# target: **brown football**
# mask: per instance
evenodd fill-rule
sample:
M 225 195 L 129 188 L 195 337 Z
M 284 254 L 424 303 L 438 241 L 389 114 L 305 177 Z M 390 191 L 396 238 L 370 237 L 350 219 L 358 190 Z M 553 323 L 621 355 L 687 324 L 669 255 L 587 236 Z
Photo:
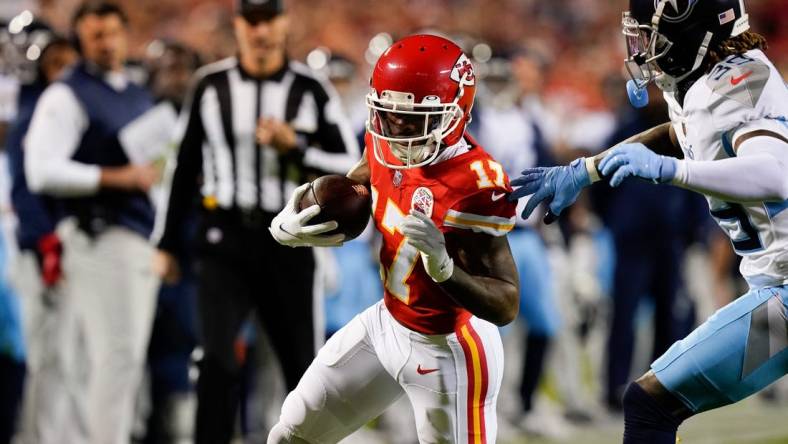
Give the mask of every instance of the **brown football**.
M 371 206 L 371 195 L 366 186 L 342 175 L 325 175 L 312 182 L 308 190 L 301 198 L 299 205 L 299 211 L 316 204 L 321 207 L 321 212 L 309 221 L 309 225 L 333 220 L 338 223 L 338 228 L 326 234 L 342 233 L 346 235 L 346 241 L 358 237 L 364 230 L 370 218 Z

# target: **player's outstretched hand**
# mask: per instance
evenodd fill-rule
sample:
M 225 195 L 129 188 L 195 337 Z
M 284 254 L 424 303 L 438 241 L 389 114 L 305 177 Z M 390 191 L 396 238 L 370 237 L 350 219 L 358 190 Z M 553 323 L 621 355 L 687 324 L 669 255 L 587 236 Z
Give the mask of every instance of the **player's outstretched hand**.
M 606 177 L 611 177 L 610 186 L 617 187 L 627 177 L 632 176 L 650 180 L 656 183 L 663 183 L 671 181 L 675 177 L 677 165 L 676 159 L 659 155 L 650 150 L 641 143 L 631 143 L 621 145 L 612 149 L 599 165 L 602 175 Z
M 322 247 L 339 246 L 344 242 L 345 236 L 341 234 L 328 235 L 324 234 L 337 228 L 338 224 L 334 221 L 330 221 L 312 225 L 308 225 L 309 221 L 320 213 L 320 207 L 315 204 L 298 212 L 298 203 L 309 188 L 309 182 L 296 188 L 293 194 L 285 206 L 272 221 L 269 230 L 276 241 L 281 244 L 292 247 L 307 246 L 318 246 Z
M 411 210 L 410 214 L 405 218 L 401 225 L 401 229 L 408 242 L 414 247 L 420 251 L 423 263 L 427 272 L 435 282 L 443 282 L 450 278 L 453 272 L 453 261 L 448 254 L 445 245 L 445 239 L 443 234 L 429 217 L 419 211 Z
M 521 172 L 522 176 L 515 179 L 510 183 L 514 187 L 519 187 L 510 194 L 509 199 L 513 201 L 526 196 L 531 196 L 522 214 L 522 219 L 527 219 L 540 203 L 544 201 L 548 205 L 549 211 L 544 219 L 546 223 L 551 223 L 565 208 L 574 203 L 583 188 L 590 185 L 591 181 L 586 167 L 584 158 L 578 158 L 569 165 L 556 167 L 546 167 L 530 168 Z

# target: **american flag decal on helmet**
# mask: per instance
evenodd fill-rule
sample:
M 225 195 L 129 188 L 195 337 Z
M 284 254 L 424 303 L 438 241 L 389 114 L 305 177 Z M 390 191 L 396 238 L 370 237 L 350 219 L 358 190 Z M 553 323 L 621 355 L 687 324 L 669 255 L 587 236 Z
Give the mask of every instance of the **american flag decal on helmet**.
M 732 8 L 722 13 L 718 14 L 719 24 L 723 25 L 732 21 L 735 19 L 735 14 L 733 8 Z

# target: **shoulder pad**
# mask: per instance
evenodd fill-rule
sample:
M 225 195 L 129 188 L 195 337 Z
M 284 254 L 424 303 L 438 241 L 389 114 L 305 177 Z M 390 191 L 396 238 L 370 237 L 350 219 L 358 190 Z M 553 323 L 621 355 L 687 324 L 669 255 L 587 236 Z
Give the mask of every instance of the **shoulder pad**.
M 722 98 L 728 98 L 753 109 L 760 99 L 770 75 L 769 66 L 762 61 L 744 56 L 737 56 L 718 63 L 710 72 L 706 80 L 707 86 L 718 96 L 711 99 L 710 108 L 720 103 Z

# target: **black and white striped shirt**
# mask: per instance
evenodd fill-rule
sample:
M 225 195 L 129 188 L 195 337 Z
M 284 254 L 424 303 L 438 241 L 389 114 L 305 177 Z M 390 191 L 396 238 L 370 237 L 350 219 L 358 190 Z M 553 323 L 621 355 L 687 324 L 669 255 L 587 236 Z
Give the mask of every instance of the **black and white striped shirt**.
M 325 80 L 317 76 L 301 62 L 289 61 L 279 71 L 263 79 L 255 78 L 247 74 L 234 57 L 205 66 L 197 72 L 195 85 L 182 115 L 183 135 L 172 175 L 168 200 L 161 210 L 157 230 L 160 235 L 159 247 L 169 251 L 180 249 L 177 241 L 182 224 L 191 207 L 200 175 L 202 179 L 201 193 L 206 206 L 227 210 L 279 212 L 294 188 L 305 180 L 308 172 L 345 174 L 360 157 L 359 147 L 333 87 Z M 274 148 L 258 145 L 255 134 L 258 120 L 267 117 L 288 123 L 296 131 L 299 149 L 288 155 L 280 156 Z

